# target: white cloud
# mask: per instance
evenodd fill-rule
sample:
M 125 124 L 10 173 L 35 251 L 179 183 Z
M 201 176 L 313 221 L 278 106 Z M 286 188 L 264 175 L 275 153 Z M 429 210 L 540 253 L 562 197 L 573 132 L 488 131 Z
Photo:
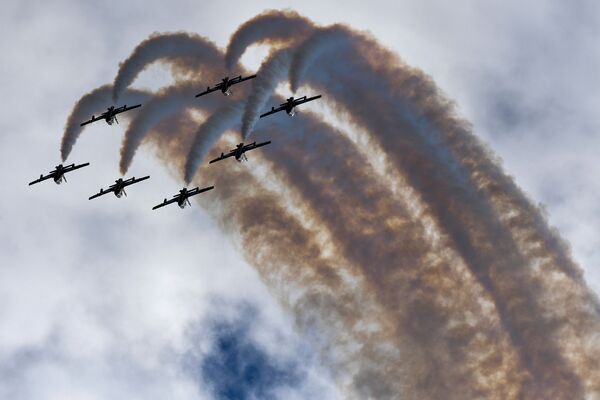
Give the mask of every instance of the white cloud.
M 3 55 L 0 78 L 4 101 L 0 110 L 0 177 L 4 188 L 0 201 L 0 372 L 9 378 L 0 380 L 0 397 L 17 399 L 200 398 L 207 395 L 189 377 L 178 373 L 178 354 L 187 347 L 186 328 L 206 314 L 213 296 L 253 301 L 270 311 L 264 313 L 268 329 L 256 336 L 265 345 L 273 331 L 294 339 L 287 320 L 257 276 L 201 208 L 150 211 L 151 206 L 181 185 L 146 150 L 137 156 L 131 169 L 134 174 L 151 174 L 151 180 L 131 189 L 127 199 L 103 198 L 89 202 L 87 197 L 117 177 L 117 157 L 123 127 L 98 125 L 86 128 L 71 158 L 76 162 L 90 161 L 92 166 L 70 175 L 68 184 L 57 186 L 50 181 L 30 188 L 25 184 L 58 163 L 60 138 L 66 117 L 77 98 L 98 85 L 112 81 L 119 64 L 139 42 L 155 31 L 189 30 L 204 34 L 223 46 L 239 24 L 264 9 L 282 7 L 282 2 L 195 2 L 183 0 L 172 5 L 161 2 L 112 2 L 86 5 L 78 2 L 11 2 L 4 4 L 0 24 L 0 51 Z M 594 79 L 600 63 L 600 53 L 595 42 L 600 24 L 592 20 L 599 9 L 578 13 L 573 5 L 554 5 L 540 1 L 528 3 L 527 13 L 520 2 L 485 3 L 473 1 L 451 2 L 363 2 L 338 4 L 311 1 L 286 4 L 322 23 L 347 22 L 361 29 L 367 29 L 410 63 L 430 73 L 505 162 L 508 170 L 534 199 L 547 205 L 551 221 L 573 245 L 574 252 L 595 288 L 600 291 L 599 216 L 597 202 L 600 186 L 597 179 L 600 117 Z

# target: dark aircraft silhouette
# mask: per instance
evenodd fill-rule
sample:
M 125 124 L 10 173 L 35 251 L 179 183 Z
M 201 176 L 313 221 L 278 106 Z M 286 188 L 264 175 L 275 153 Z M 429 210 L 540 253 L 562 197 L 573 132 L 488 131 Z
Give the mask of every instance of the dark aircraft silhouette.
M 195 97 L 199 97 L 210 93 L 216 91 L 220 90 L 224 95 L 228 96 L 232 93 L 229 88 L 234 85 L 242 82 L 254 78 L 258 75 L 252 75 L 244 78 L 243 79 L 241 75 L 231 79 L 228 77 L 222 78 L 222 81 L 211 88 L 207 87 L 206 91 L 203 92 L 196 95 Z
M 63 182 L 67 182 L 65 175 L 67 173 L 75 170 L 89 165 L 89 163 L 85 163 L 78 165 L 72 164 L 65 166 L 61 164 L 57 165 L 54 170 L 49 172 L 47 176 L 40 175 L 40 178 L 33 181 L 28 184 L 32 185 L 43 181 L 52 178 L 57 185 Z
M 113 193 L 117 198 L 121 198 L 124 194 L 127 198 L 127 195 L 125 191 L 125 187 L 139 182 L 147 179 L 151 176 L 147 176 L 137 179 L 134 177 L 124 180 L 121 178 L 115 180 L 115 184 L 111 185 L 108 189 L 104 190 L 101 187 L 100 192 L 90 197 L 89 196 L 89 200 L 96 198 L 108 193 Z
M 299 105 L 321 98 L 321 94 L 313 97 L 308 98 L 305 96 L 295 99 L 293 96 L 287 99 L 286 103 L 282 103 L 278 108 L 272 107 L 271 110 L 259 116 L 262 118 L 276 113 L 281 111 L 285 111 L 289 116 L 295 116 L 294 108 Z
M 247 156 L 246 158 L 245 152 L 267 145 L 271 143 L 271 140 L 266 142 L 260 143 L 258 144 L 255 142 L 245 145 L 242 143 L 238 144 L 235 149 L 230 150 L 230 152 L 226 154 L 222 153 L 219 157 L 215 159 L 210 161 L 209 164 L 228 158 L 233 156 L 239 162 L 243 161 L 247 161 Z
M 152 209 L 155 210 L 164 206 L 177 202 L 178 206 L 182 209 L 186 207 L 186 205 L 191 205 L 189 198 L 195 195 L 214 189 L 214 185 L 200 189 L 199 187 L 189 190 L 186 188 L 181 189 L 178 194 L 174 195 L 172 199 L 168 200 L 165 198 L 163 202 L 153 207 Z
M 137 108 L 142 106 L 140 104 L 129 107 L 126 105 L 116 108 L 113 106 L 108 107 L 107 111 L 96 117 L 93 114 L 91 119 L 80 124 L 82 126 L 104 119 L 108 125 L 112 125 L 114 121 L 118 123 L 117 114 L 118 114 Z

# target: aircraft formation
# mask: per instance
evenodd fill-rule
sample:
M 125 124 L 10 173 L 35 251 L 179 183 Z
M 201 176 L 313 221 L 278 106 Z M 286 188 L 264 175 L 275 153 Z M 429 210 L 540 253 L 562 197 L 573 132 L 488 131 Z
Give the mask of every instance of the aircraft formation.
M 212 190 L 214 185 L 203 188 L 196 187 L 192 189 L 184 187 L 170 199 L 164 198 L 163 202 L 152 207 L 152 211 L 171 204 L 176 204 L 182 209 L 191 204 L 188 198 Z M 118 198 L 127 197 L 125 187 L 147 180 L 151 176 L 145 176 L 140 178 L 132 177 L 127 179 L 119 178 L 106 189 L 100 188 L 99 192 L 89 197 L 89 201 L 112 192 Z M 60 164 L 46 175 L 41 174 L 39 178 L 29 183 L 30 186 L 52 178 L 57 185 L 67 181 L 65 174 L 90 165 L 90 163 L 65 165 Z M 221 153 L 219 157 L 211 160 L 210 164 L 232 157 L 239 162 L 248 161 L 246 152 L 268 145 L 271 141 L 259 143 L 253 142 L 248 144 L 240 143 L 227 153 Z M 260 119 L 283 111 L 292 118 L 295 114 L 295 107 L 305 103 L 319 99 L 321 95 L 310 97 L 305 96 L 298 98 L 290 97 L 283 103 L 260 115 Z M 92 115 L 90 119 L 81 123 L 80 127 L 103 119 L 108 125 L 119 122 L 116 115 L 141 107 L 142 103 L 131 106 L 124 105 L 119 107 L 109 106 L 106 111 L 97 116 Z M 194 96 L 199 97 L 218 91 L 227 96 L 232 94 L 231 87 L 242 82 L 255 78 L 257 74 L 244 77 L 240 76 L 234 78 L 226 77 L 212 87 L 208 86 L 205 91 Z

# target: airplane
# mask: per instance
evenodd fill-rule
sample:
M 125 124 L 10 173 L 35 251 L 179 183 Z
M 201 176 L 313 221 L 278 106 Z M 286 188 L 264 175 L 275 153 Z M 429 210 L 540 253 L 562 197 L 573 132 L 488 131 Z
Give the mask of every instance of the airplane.
M 57 165 L 54 170 L 49 172 L 47 176 L 40 175 L 40 178 L 33 181 L 28 184 L 32 185 L 43 181 L 52 178 L 56 184 L 60 184 L 63 182 L 67 182 L 65 175 L 67 173 L 75 170 L 89 165 L 89 163 L 85 163 L 78 165 L 72 164 L 65 166 L 62 164 Z
M 114 121 L 118 123 L 117 114 L 119 114 L 136 108 L 141 107 L 141 103 L 130 107 L 128 107 L 125 105 L 116 108 L 113 106 L 108 107 L 106 111 L 97 117 L 93 115 L 91 119 L 80 124 L 82 126 L 104 119 L 108 125 L 112 125 Z
M 221 82 L 217 83 L 213 88 L 207 87 L 206 91 L 198 94 L 194 97 L 199 97 L 210 93 L 216 91 L 220 90 L 224 95 L 228 96 L 232 94 L 230 87 L 234 85 L 242 82 L 254 78 L 258 75 L 253 75 L 242 78 L 241 74 L 240 76 L 234 78 L 224 77 Z
M 189 190 L 186 188 L 181 189 L 178 194 L 174 195 L 172 199 L 168 200 L 165 198 L 163 202 L 153 207 L 152 209 L 155 210 L 161 207 L 177 202 L 178 206 L 182 209 L 186 207 L 186 205 L 191 205 L 189 198 L 195 195 L 214 189 L 214 185 L 200 189 L 199 187 Z
M 233 156 L 239 162 L 243 161 L 247 161 L 247 157 L 245 154 L 245 152 L 267 145 L 271 143 L 271 141 L 261 143 L 257 144 L 256 142 L 244 145 L 242 142 L 238 144 L 235 149 L 230 150 L 230 152 L 226 154 L 222 153 L 219 157 L 210 161 L 209 164 L 228 158 Z
M 259 116 L 262 118 L 276 113 L 281 111 L 285 111 L 292 118 L 295 114 L 294 108 L 299 105 L 321 98 L 321 94 L 313 97 L 308 98 L 305 96 L 296 99 L 293 97 L 288 98 L 285 103 L 282 103 L 278 108 L 272 107 L 271 110 Z
M 127 198 L 127 195 L 125 191 L 125 187 L 139 182 L 147 179 L 151 176 L 147 176 L 137 179 L 134 177 L 124 180 L 121 178 L 115 180 L 115 184 L 111 185 L 108 189 L 104 190 L 101 187 L 100 192 L 90 197 L 89 196 L 89 200 L 96 198 L 108 193 L 113 193 L 117 198 L 121 198 L 124 194 Z

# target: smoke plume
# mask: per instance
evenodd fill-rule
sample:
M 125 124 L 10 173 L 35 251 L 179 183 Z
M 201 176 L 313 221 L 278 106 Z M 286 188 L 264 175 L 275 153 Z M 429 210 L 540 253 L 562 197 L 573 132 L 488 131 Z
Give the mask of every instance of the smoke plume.
M 156 125 L 161 121 L 176 113 L 182 108 L 189 108 L 199 103 L 198 99 L 193 96 L 198 90 L 188 82 L 184 82 L 186 83 L 166 88 L 160 92 L 152 99 L 144 104 L 137 116 L 128 127 L 125 133 L 121 146 L 119 167 L 122 174 L 126 173 L 138 148 L 142 142 L 146 134 Z M 212 100 L 211 104 L 215 104 Z
M 267 103 L 276 87 L 285 77 L 288 71 L 291 60 L 291 52 L 288 50 L 282 50 L 273 53 L 261 66 L 254 81 L 247 101 L 242 119 L 242 137 L 247 138 L 251 132 L 256 122 L 259 118 L 260 113 L 264 110 Z
M 104 85 L 91 91 L 91 92 L 83 96 L 75 105 L 67 120 L 62 139 L 60 148 L 62 160 L 65 161 L 68 157 L 73 147 L 84 128 L 80 126 L 81 123 L 90 118 L 93 113 L 97 115 L 105 111 L 108 107 L 112 105 L 111 96 L 112 87 L 108 85 Z M 140 91 L 128 91 L 123 99 L 125 103 L 133 104 L 144 103 L 149 97 L 149 93 Z M 123 114 L 127 117 L 129 115 Z M 99 121 L 100 124 L 104 122 Z
M 250 45 L 258 43 L 267 43 L 272 46 L 276 44 L 292 43 L 302 39 L 312 30 L 313 26 L 311 21 L 295 12 L 290 10 L 281 11 L 277 10 L 270 10 L 263 13 L 242 24 L 231 37 L 227 47 L 225 57 L 226 67 L 231 70 L 236 64 L 245 51 Z
M 556 312 L 545 307 L 550 281 L 542 275 L 548 271 L 535 273 L 533 261 L 522 254 L 517 238 L 500 220 L 489 194 L 482 195 L 471 177 L 486 174 L 485 170 L 469 171 L 475 159 L 490 158 L 486 150 L 470 132 L 468 125 L 454 116 L 452 109 L 427 77 L 415 70 L 403 67 L 393 55 L 387 53 L 370 40 L 342 27 L 331 28 L 336 36 L 345 30 L 346 39 L 331 47 L 332 36 L 318 32 L 300 47 L 293 65 L 302 65 L 303 75 L 320 55 L 319 66 L 308 71 L 313 83 L 346 107 L 352 119 L 372 132 L 401 170 L 411 172 L 405 176 L 419 192 L 440 226 L 453 240 L 457 249 L 481 284 L 492 296 L 499 315 L 521 357 L 521 362 L 529 371 L 531 382 L 525 385 L 528 392 L 544 397 L 558 398 L 583 396 L 583 382 L 575 371 L 582 369 L 580 362 L 571 364 L 564 358 L 571 355 L 562 348 L 564 337 L 557 340 L 558 332 L 565 328 L 555 324 Z M 579 338 L 574 335 L 569 338 L 570 343 L 589 340 L 597 323 L 585 324 L 581 321 L 597 321 L 597 302 L 586 288 L 579 296 L 583 301 L 570 322 L 588 331 Z M 497 182 L 510 182 L 497 166 L 491 169 Z M 559 286 L 572 287 L 571 277 L 580 275 L 570 271 Z M 586 363 L 590 365 L 598 356 L 597 346 L 581 346 L 596 350 Z M 374 104 L 377 112 L 364 108 L 364 104 Z M 516 189 L 509 184 L 502 192 L 511 193 Z M 540 281 L 549 286 L 536 292 Z M 402 132 L 402 141 L 394 137 L 394 132 Z M 356 97 L 349 93 L 360 93 L 360 104 Z M 373 65 L 361 62 L 361 55 Z M 388 88 L 377 89 L 382 81 Z M 334 78 L 340 85 L 329 85 Z M 412 162 L 408 157 L 423 158 Z
M 258 42 L 276 45 L 260 69 L 247 97 L 243 89 L 233 101 L 216 94 L 194 99 L 199 77 L 189 70 L 190 79 L 178 79 L 174 85 L 152 95 L 128 127 L 121 151 L 121 170 L 125 172 L 143 139 L 156 146 L 159 158 L 183 173 L 184 181 L 213 182 L 216 194 L 198 200 L 236 241 L 284 306 L 294 313 L 299 331 L 320 338 L 314 342 L 346 397 L 394 399 L 582 399 L 600 396 L 600 308 L 561 236 L 549 226 L 543 214 L 503 170 L 489 149 L 477 139 L 468 123 L 461 119 L 430 77 L 404 63 L 370 36 L 343 25 L 319 27 L 293 12 L 268 11 L 243 24 L 233 36 L 226 53 L 195 61 L 208 74 L 218 73 L 218 63 L 235 64 L 248 46 Z M 293 91 L 306 84 L 318 92 L 349 129 L 363 132 L 384 161 L 385 171 L 378 171 L 350 133 L 330 126 L 322 116 L 306 112 L 293 119 L 280 115 L 267 118 L 253 134 L 259 140 L 271 139 L 273 143 L 250 154 L 250 163 L 266 167 L 280 193 L 276 193 L 240 164 L 200 166 L 210 148 L 225 149 L 232 145 L 222 133 L 239 128 L 246 139 L 268 100 L 283 101 L 273 90 L 288 78 Z M 68 121 L 61 151 L 65 159 L 80 132 L 73 130 L 73 115 L 87 110 L 112 91 L 106 86 L 80 100 Z M 150 62 L 166 59 L 184 73 L 192 67 L 177 61 L 186 58 L 186 51 L 174 53 L 155 49 L 135 63 L 123 84 L 125 88 Z M 208 115 L 198 129 L 191 108 Z
M 114 80 L 112 97 L 114 102 L 117 102 L 123 93 L 133 82 L 142 71 L 155 61 L 170 59 L 184 59 L 190 62 L 204 64 L 222 57 L 215 44 L 200 36 L 181 32 L 176 33 L 164 34 L 154 34 L 139 44 L 128 58 L 119 65 L 119 70 Z
M 184 181 L 189 184 L 209 151 L 221 137 L 224 132 L 235 127 L 235 124 L 238 123 L 243 110 L 243 103 L 236 102 L 219 109 L 208 117 L 199 128 L 194 136 L 194 140 L 186 160 L 184 174 Z

